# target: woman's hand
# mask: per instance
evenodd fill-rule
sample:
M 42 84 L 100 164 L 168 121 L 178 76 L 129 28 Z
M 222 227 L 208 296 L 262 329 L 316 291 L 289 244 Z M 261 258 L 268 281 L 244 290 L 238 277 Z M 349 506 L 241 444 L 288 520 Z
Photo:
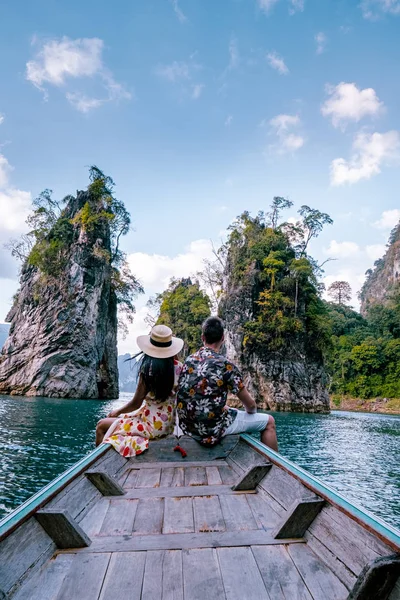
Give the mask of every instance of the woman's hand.
M 118 417 L 120 413 L 120 409 L 116 409 L 112 411 L 106 416 L 109 418 L 114 418 Z

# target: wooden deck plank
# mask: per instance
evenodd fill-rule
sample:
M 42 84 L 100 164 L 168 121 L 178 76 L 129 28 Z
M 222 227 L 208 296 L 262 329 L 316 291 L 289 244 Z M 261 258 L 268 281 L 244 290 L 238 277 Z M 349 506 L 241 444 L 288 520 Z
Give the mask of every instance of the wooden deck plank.
M 196 532 L 217 532 L 226 530 L 225 522 L 223 517 L 219 499 L 218 496 L 205 496 L 203 497 L 194 497 L 193 502 L 195 529 Z
M 164 514 L 164 500 L 161 498 L 140 499 L 138 506 L 133 527 L 133 532 L 135 535 L 142 534 L 142 535 L 149 534 L 161 534 Z
M 132 500 L 123 498 L 121 499 L 110 499 L 110 503 L 101 528 L 99 534 L 100 536 L 121 535 L 131 534 L 133 529 L 133 525 L 139 500 L 135 499 Z
M 124 489 L 130 489 L 135 488 L 139 473 L 139 469 L 130 469 L 127 477 L 123 485 Z
M 95 504 L 80 523 L 80 525 L 87 535 L 91 538 L 99 533 L 101 529 L 103 522 L 109 506 L 110 499 L 102 498 Z
M 100 596 L 98 600 L 113 600 L 129 597 L 129 600 L 141 600 L 142 585 L 146 556 L 146 552 L 134 552 L 132 553 L 116 553 L 112 554 Z
M 225 494 L 232 495 L 239 495 L 233 491 L 230 485 L 215 486 L 209 487 L 211 486 L 193 486 L 183 487 L 175 486 L 160 488 L 162 487 L 150 488 L 136 488 L 127 492 L 121 499 L 149 498 L 152 497 L 174 497 L 178 496 L 182 497 L 186 496 L 203 495 L 210 495 L 208 494 L 219 495 Z M 251 494 L 256 492 L 249 492 L 245 495 Z
M 260 545 L 279 545 L 304 543 L 304 539 L 277 540 L 272 537 L 270 532 L 262 530 L 215 532 L 207 533 L 193 533 L 150 535 L 142 535 L 99 536 L 94 539 L 90 547 L 79 550 L 79 554 L 106 552 L 125 552 L 153 550 L 230 547 Z
M 213 466 L 209 467 L 206 467 L 206 472 L 208 485 L 220 485 L 222 484 L 222 480 L 217 467 Z
M 161 469 L 167 468 L 184 467 L 184 468 L 201 466 L 202 467 L 211 467 L 226 466 L 228 463 L 228 459 L 200 460 L 194 461 L 186 459 L 176 460 L 175 461 L 173 457 L 172 460 L 166 460 L 162 461 Z M 138 463 L 136 458 L 131 458 L 133 459 L 129 459 L 128 465 L 130 466 L 130 469 L 138 469 L 142 470 L 145 469 L 154 468 L 158 466 L 158 462 L 140 462 Z
M 165 534 L 180 533 L 189 533 L 194 532 L 194 522 L 193 515 L 192 498 L 189 497 L 185 498 L 165 498 L 163 533 Z
M 222 575 L 225 592 L 227 600 L 243 600 L 244 598 L 262 600 L 275 600 L 267 591 L 253 555 L 251 549 L 247 547 L 239 547 L 237 548 L 221 548 L 217 550 L 218 559 Z
M 247 501 L 247 494 L 236 495 L 220 495 L 220 501 L 223 515 L 226 525 L 227 531 L 238 531 L 258 529 L 258 527 L 251 510 Z
M 287 552 L 285 546 L 253 546 L 252 551 L 269 594 L 273 600 L 313 600 L 305 584 Z
M 146 559 L 144 573 L 142 592 L 142 600 L 162 600 L 162 567 L 164 551 L 146 551 Z
M 162 570 L 162 600 L 184 600 L 183 589 L 182 555 L 181 550 L 167 550 L 164 555 Z
M 230 466 L 220 466 L 222 467 L 218 467 L 219 473 L 222 480 L 222 483 L 226 485 L 231 485 L 235 484 L 238 480 L 238 476 L 237 475 Z
M 197 549 L 195 550 L 186 550 L 182 552 L 183 564 L 184 592 L 184 596 L 185 600 L 225 600 L 225 593 L 218 561 L 217 552 L 215 549 Z
M 153 468 L 151 469 L 144 469 L 139 471 L 138 477 L 136 483 L 136 488 L 148 488 L 159 487 L 160 483 L 161 472 L 161 468 Z
M 174 469 L 174 474 L 173 479 L 171 485 L 171 487 L 183 487 L 184 485 L 184 468 L 182 467 L 178 467 Z
M 19 589 L 19 591 L 13 596 L 13 600 L 54 600 L 57 596 L 75 558 L 75 554 L 64 554 L 57 556 L 35 573 L 29 581 Z
M 65 579 L 59 594 L 57 595 L 56 600 L 82 600 L 83 593 L 85 600 L 98 600 L 99 595 L 102 587 L 104 578 L 110 559 L 110 554 L 106 553 L 84 556 L 76 555 L 68 575 Z
M 185 467 L 185 486 L 202 486 L 208 484 L 207 480 L 205 467 L 201 466 L 196 467 Z
M 275 511 L 270 501 L 270 497 L 261 490 L 256 494 L 247 494 L 246 498 L 257 524 L 258 528 L 269 530 L 277 526 L 281 519 L 281 518 Z
M 160 486 L 162 488 L 166 487 L 170 487 L 172 484 L 173 479 L 174 475 L 174 468 L 172 467 L 168 467 L 164 468 L 164 466 L 161 471 Z
M 187 458 L 180 458 L 179 453 L 173 451 L 176 444 L 176 438 L 172 437 L 155 440 L 150 441 L 149 448 L 147 451 L 131 460 L 137 465 L 153 462 L 169 462 L 173 461 L 178 462 L 182 461 L 182 464 L 189 461 L 194 462 L 200 461 L 200 462 L 218 459 L 224 460 L 238 441 L 239 436 L 233 435 L 222 439 L 218 445 L 211 447 L 204 447 L 188 436 L 181 436 L 180 443 L 187 453 Z
M 347 588 L 348 590 L 352 589 L 357 579 L 353 572 L 340 560 L 339 560 L 335 554 L 315 537 L 308 532 L 305 533 L 305 539 L 309 548 L 332 570 Z
M 314 600 L 345 600 L 348 595 L 348 590 L 344 585 L 325 564 L 321 562 L 313 552 L 304 544 L 300 545 L 292 545 L 288 547 L 288 552 L 301 576 L 310 592 Z

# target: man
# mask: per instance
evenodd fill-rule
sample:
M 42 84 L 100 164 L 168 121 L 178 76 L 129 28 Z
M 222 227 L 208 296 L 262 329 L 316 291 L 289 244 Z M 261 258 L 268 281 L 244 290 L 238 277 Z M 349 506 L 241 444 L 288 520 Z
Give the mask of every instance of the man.
M 237 367 L 219 352 L 224 342 L 224 332 L 222 320 L 217 317 L 209 317 L 204 323 L 202 329 L 203 347 L 186 359 L 179 381 L 177 405 L 180 427 L 184 433 L 191 436 L 203 445 L 211 446 L 219 442 L 222 437 L 232 434 L 260 432 L 262 442 L 274 450 L 278 450 L 274 417 L 263 413 L 257 413 L 256 403 L 245 387 L 240 373 Z M 244 405 L 245 411 L 229 408 L 226 404 L 228 392 L 235 394 Z

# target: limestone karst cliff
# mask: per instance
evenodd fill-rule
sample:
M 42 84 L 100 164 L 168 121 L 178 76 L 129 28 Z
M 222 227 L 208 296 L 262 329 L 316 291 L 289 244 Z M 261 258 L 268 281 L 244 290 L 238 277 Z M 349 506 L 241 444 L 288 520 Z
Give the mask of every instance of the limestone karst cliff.
M 116 204 L 107 186 L 108 181 L 99 170 L 92 170 L 92 182 L 87 191 L 78 191 L 76 197 L 70 197 L 58 216 L 54 218 L 54 203 L 35 211 L 35 242 L 23 264 L 20 277 L 20 289 L 6 320 L 11 322 L 10 332 L 0 355 L 0 393 L 33 396 L 84 398 L 118 398 L 117 335 L 117 308 L 121 292 L 129 296 L 129 284 L 135 285 L 134 277 L 128 283 L 124 281 L 118 268 L 121 255 L 115 242 L 118 235 L 129 227 L 129 214 L 123 211 L 121 203 Z M 49 214 L 53 221 L 49 229 L 48 224 Z M 124 221 L 122 230 L 118 219 Z M 44 216 L 48 220 L 43 224 Z
M 248 389 L 255 397 L 260 408 L 282 411 L 315 412 L 329 412 L 329 397 L 323 359 L 323 346 L 328 343 L 329 329 L 325 321 L 325 310 L 318 291 L 314 266 L 301 248 L 295 248 L 283 228 L 274 228 L 268 225 L 262 215 L 253 219 L 246 212 L 231 228 L 231 234 L 227 246 L 226 264 L 223 279 L 223 294 L 219 311 L 225 322 L 227 354 L 237 363 L 244 375 Z
M 361 304 L 361 315 L 366 316 L 370 308 L 377 304 L 384 304 L 390 299 L 391 293 L 400 285 L 400 223 L 392 230 L 389 240 L 387 250 L 384 256 L 376 261 L 373 269 L 367 270 L 366 279 L 360 294 Z

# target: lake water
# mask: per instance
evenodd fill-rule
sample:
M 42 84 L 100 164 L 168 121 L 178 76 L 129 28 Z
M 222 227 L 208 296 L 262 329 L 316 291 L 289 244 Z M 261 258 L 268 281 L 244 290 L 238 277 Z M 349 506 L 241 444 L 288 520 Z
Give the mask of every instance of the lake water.
M 400 528 L 400 417 L 383 415 L 337 411 L 327 415 L 275 413 L 281 453 L 334 487 L 348 498 L 394 525 Z M 23 398 L 0 396 L 0 518 L 10 511 L 93 449 L 95 423 L 112 409 L 127 401 L 127 395 L 118 401 L 73 400 L 41 398 Z

